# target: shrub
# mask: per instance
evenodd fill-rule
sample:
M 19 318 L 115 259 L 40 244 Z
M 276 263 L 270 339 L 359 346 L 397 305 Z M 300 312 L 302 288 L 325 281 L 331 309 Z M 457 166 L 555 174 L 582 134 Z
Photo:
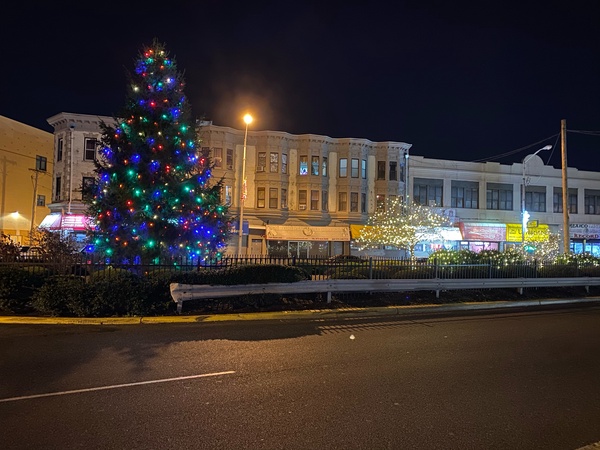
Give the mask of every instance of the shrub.
M 88 311 L 86 308 L 82 308 L 83 304 L 83 299 L 89 298 L 89 290 L 83 278 L 74 276 L 55 275 L 48 278 L 44 284 L 34 293 L 32 304 L 37 311 L 54 316 L 82 316 L 87 315 Z
M 7 266 L 0 268 L 0 309 L 12 312 L 27 312 L 31 307 L 31 301 L 35 290 L 42 286 L 45 280 L 48 276 L 48 272 L 45 268 L 35 266 L 22 268 L 17 266 Z

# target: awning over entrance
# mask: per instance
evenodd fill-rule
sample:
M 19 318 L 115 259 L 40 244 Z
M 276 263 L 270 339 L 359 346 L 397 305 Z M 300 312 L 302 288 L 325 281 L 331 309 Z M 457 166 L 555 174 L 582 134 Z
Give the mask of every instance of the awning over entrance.
M 496 241 L 498 242 L 505 241 L 506 237 L 506 224 L 490 223 L 470 223 L 460 222 L 459 225 L 464 240 L 481 241 Z
M 39 228 L 45 229 L 53 231 L 58 231 L 62 230 L 67 231 L 87 231 L 87 222 L 88 218 L 84 215 L 80 214 L 71 214 L 51 213 L 45 217 L 39 226 Z
M 266 236 L 267 240 L 317 241 L 333 241 L 337 242 L 344 241 L 350 241 L 350 233 L 348 227 L 325 226 L 296 226 L 274 225 L 266 225 Z

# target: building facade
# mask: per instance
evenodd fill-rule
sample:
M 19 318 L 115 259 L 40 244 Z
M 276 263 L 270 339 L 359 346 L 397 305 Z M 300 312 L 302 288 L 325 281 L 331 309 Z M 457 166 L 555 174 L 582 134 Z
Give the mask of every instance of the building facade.
M 353 239 L 374 212 L 395 197 L 419 204 L 432 206 L 448 217 L 450 227 L 444 228 L 440 241 L 419 243 L 417 256 L 425 256 L 439 248 L 482 250 L 487 249 L 502 250 L 525 242 L 548 239 L 549 232 L 564 236 L 562 201 L 562 170 L 545 164 L 538 155 L 528 155 L 522 162 L 508 165 L 492 162 L 480 163 L 426 158 L 408 154 L 412 144 L 401 142 L 374 142 L 364 139 L 331 137 L 311 134 L 293 135 L 285 132 L 248 130 L 244 162 L 244 131 L 215 125 L 210 122 L 198 122 L 202 150 L 209 154 L 214 165 L 212 173 L 214 182 L 222 181 L 222 203 L 228 204 L 235 223 L 226 253 L 231 255 L 328 256 L 345 253 L 396 257 L 405 256 L 402 250 L 386 247 L 361 252 L 353 244 Z M 113 118 L 80 114 L 60 113 L 47 120 L 54 128 L 54 158 L 51 211 L 45 220 L 45 227 L 85 234 L 84 205 L 81 198 L 81 187 L 93 179 L 101 121 L 113 124 Z M 600 255 L 600 173 L 567 168 L 569 231 L 572 252 Z M 242 246 L 238 247 L 239 226 L 236 220 L 243 202 Z M 523 236 L 522 212 L 524 208 L 529 215 Z M 521 195 L 523 184 L 525 188 L 524 203 Z
M 101 136 L 100 123 L 114 124 L 114 119 L 110 117 L 68 113 L 63 112 L 47 119 L 48 123 L 54 128 L 54 144 L 51 201 L 48 205 L 50 212 L 41 223 L 39 227 L 51 230 L 72 233 L 80 242 L 85 240 L 86 230 L 85 205 L 82 200 L 82 187 L 89 183 L 93 183 L 95 176 L 95 168 L 94 161 L 97 157 L 98 143 Z
M 53 137 L 51 133 L 24 124 L 0 115 L 0 229 L 3 234 L 9 236 L 13 242 L 24 245 L 30 243 L 30 232 L 36 228 L 49 211 L 48 206 L 51 200 L 51 192 L 53 165 Z
M 425 254 L 442 246 L 474 250 L 493 249 L 502 250 L 511 246 L 523 244 L 522 212 L 526 211 L 525 241 L 543 240 L 551 233 L 565 236 L 562 196 L 562 170 L 545 164 L 539 155 L 527 155 L 522 162 L 508 165 L 493 162 L 479 163 L 433 159 L 416 156 L 410 157 L 410 173 L 412 202 L 436 206 L 453 219 L 454 226 L 460 229 L 460 238 L 436 243 L 422 243 L 420 250 Z M 569 233 L 572 251 L 577 253 L 588 252 L 600 257 L 600 173 L 567 168 Z M 522 190 L 525 185 L 525 197 L 523 203 Z
M 406 196 L 405 161 L 411 144 L 400 142 L 372 142 L 365 139 L 343 138 L 339 139 L 313 134 L 297 135 L 273 131 L 248 131 L 245 166 L 246 183 L 245 188 L 242 178 L 244 131 L 202 122 L 199 127 L 202 148 L 209 153 L 214 164 L 213 177 L 223 181 L 223 201 L 229 205 L 234 216 L 239 215 L 241 202 L 244 196 L 244 219 L 242 248 L 237 248 L 237 242 L 234 238 L 227 249 L 230 254 L 257 255 L 264 254 L 301 257 L 312 256 L 328 256 L 350 252 L 351 237 L 349 224 L 365 224 L 369 215 L 391 198 Z

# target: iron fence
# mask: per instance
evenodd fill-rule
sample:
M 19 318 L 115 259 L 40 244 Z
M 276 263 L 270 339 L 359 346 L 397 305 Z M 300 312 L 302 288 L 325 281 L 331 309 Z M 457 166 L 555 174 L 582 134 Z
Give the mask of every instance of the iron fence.
M 528 261 L 520 263 L 505 263 L 491 260 L 474 264 L 447 264 L 434 259 L 426 260 L 378 258 L 364 258 L 348 256 L 299 258 L 262 255 L 227 256 L 217 261 L 199 261 L 195 259 L 178 258 L 149 262 L 137 261 L 117 263 L 108 261 L 93 255 L 77 254 L 75 255 L 43 255 L 28 259 L 16 257 L 0 257 L 0 267 L 17 267 L 31 271 L 43 271 L 48 274 L 85 276 L 96 275 L 110 276 L 119 271 L 127 271 L 142 276 L 164 272 L 211 270 L 226 270 L 240 266 L 270 264 L 299 267 L 306 271 L 314 280 L 329 279 L 448 279 L 471 278 L 546 278 L 569 277 L 600 277 L 600 264 L 576 262 L 565 264 L 549 261 Z

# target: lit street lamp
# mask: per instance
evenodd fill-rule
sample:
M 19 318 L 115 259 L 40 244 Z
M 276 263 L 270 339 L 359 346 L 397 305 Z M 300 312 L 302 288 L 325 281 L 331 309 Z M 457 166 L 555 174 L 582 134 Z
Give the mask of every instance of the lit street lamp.
M 549 150 L 553 147 L 550 145 L 548 145 L 538 150 L 534 153 L 525 157 L 522 162 L 523 170 L 522 190 L 521 194 L 522 198 L 521 206 L 522 220 L 522 245 L 524 245 L 525 236 L 527 223 L 530 216 L 528 212 L 525 209 L 525 198 L 526 176 L 526 164 L 532 157 L 536 155 L 540 152 L 545 150 Z
M 243 222 L 244 206 L 246 195 L 246 156 L 247 140 L 248 126 L 254 120 L 250 114 L 246 114 L 243 119 L 246 125 L 245 130 L 243 148 L 242 170 L 241 185 L 240 205 L 240 209 L 238 229 L 238 254 L 242 254 L 243 228 Z

